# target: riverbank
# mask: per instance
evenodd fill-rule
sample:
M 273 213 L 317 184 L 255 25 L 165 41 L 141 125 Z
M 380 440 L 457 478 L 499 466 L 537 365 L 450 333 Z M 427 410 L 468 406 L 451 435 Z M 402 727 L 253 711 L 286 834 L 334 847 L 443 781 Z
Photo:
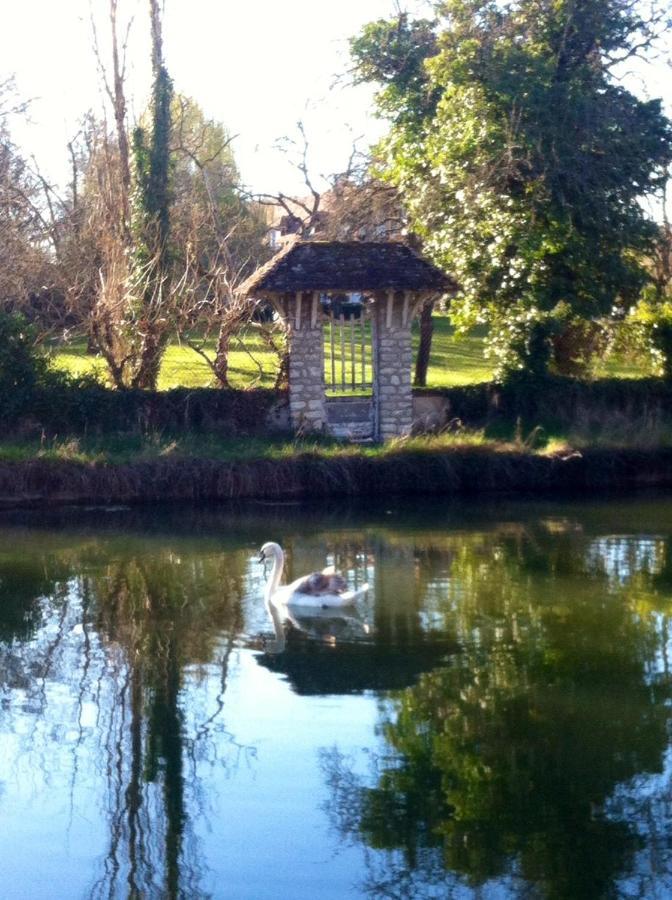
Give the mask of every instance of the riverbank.
M 593 448 L 544 452 L 483 444 L 425 449 L 402 444 L 378 453 L 355 447 L 344 448 L 344 453 L 326 452 L 317 448 L 288 454 L 247 459 L 190 458 L 170 455 L 121 463 L 37 457 L 30 459 L 0 461 L 0 507 L 37 507 L 70 504 L 135 504 L 169 502 L 221 502 L 242 499 L 261 499 L 269 501 L 298 501 L 340 496 L 457 495 L 583 493 L 637 488 L 672 487 L 672 448 L 645 449 Z

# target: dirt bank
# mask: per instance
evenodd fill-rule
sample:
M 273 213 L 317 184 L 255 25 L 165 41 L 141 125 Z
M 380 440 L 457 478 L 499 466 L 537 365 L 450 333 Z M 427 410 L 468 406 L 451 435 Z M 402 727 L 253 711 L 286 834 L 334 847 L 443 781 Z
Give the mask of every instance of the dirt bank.
M 437 452 L 399 451 L 379 457 L 356 454 L 332 458 L 306 453 L 280 460 L 222 461 L 172 458 L 121 465 L 45 460 L 0 463 L 0 507 L 95 503 L 118 503 L 131 504 L 184 501 L 223 501 L 240 498 L 311 499 L 330 496 L 439 494 L 444 495 L 510 493 L 514 494 L 587 492 L 640 487 L 672 487 L 672 448 L 654 450 L 596 449 L 565 457 L 513 451 L 494 451 L 488 448 L 470 447 Z

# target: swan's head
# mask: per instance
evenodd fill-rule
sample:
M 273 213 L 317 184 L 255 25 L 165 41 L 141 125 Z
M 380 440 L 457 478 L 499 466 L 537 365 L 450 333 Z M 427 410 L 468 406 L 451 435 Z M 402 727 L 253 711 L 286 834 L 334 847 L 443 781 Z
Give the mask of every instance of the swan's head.
M 267 542 L 261 547 L 258 558 L 258 562 L 264 562 L 269 559 L 274 559 L 282 555 L 282 550 L 279 544 L 272 542 Z

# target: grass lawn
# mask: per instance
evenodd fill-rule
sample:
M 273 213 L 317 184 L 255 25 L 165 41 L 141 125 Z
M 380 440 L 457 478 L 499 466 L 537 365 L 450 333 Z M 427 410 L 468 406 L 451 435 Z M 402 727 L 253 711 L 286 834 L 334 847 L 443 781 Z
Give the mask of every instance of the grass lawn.
M 229 371 L 232 387 L 272 387 L 277 367 L 277 357 L 269 351 L 260 338 L 257 326 L 252 326 L 240 340 L 233 340 L 229 358 Z M 179 387 L 207 387 L 216 385 L 210 369 L 204 359 L 188 346 L 172 343 L 164 355 L 159 378 L 159 390 L 166 390 Z M 97 374 L 105 381 L 106 365 L 102 357 L 87 353 L 85 338 L 76 338 L 66 343 L 54 345 L 52 359 L 55 366 L 74 375 Z M 214 338 L 203 347 L 214 358 L 215 342 Z
M 492 376 L 492 364 L 484 356 L 487 337 L 485 329 L 478 329 L 466 337 L 457 338 L 446 315 L 437 315 L 428 378 L 428 387 L 447 387 L 474 384 L 490 380 Z M 229 357 L 230 380 L 233 387 L 243 388 L 252 386 L 269 387 L 274 383 L 277 366 L 277 357 L 267 349 L 260 337 L 258 326 L 252 325 L 240 338 L 233 341 Z M 178 387 L 200 387 L 215 386 L 211 372 L 205 361 L 187 345 L 170 344 L 164 357 L 159 378 L 159 390 L 165 390 Z M 73 374 L 97 373 L 105 380 L 106 366 L 101 358 L 87 353 L 85 339 L 74 339 L 67 343 L 54 346 L 53 361 L 56 366 Z M 644 366 L 612 356 L 606 359 L 598 374 L 613 377 L 633 378 L 651 374 Z M 214 355 L 214 339 L 204 349 Z M 414 341 L 417 346 L 417 324 L 414 333 Z

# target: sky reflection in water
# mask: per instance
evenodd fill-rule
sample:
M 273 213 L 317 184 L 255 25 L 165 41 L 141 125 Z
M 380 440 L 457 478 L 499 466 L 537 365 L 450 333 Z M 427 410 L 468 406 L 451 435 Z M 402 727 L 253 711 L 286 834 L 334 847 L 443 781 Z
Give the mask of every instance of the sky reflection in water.
M 0 539 L 0 853 L 3 897 L 419 897 L 663 897 L 672 894 L 669 630 L 672 594 L 672 515 L 667 501 L 639 500 L 567 505 L 448 506 L 319 512 L 290 507 L 249 507 L 232 514 L 183 510 L 158 513 L 92 510 L 44 515 L 5 514 Z M 263 573 L 253 554 L 265 539 L 281 540 L 288 554 L 288 579 L 334 562 L 353 583 L 370 582 L 372 592 L 353 618 L 304 617 L 291 624 L 284 653 L 271 653 L 273 632 L 262 602 Z

